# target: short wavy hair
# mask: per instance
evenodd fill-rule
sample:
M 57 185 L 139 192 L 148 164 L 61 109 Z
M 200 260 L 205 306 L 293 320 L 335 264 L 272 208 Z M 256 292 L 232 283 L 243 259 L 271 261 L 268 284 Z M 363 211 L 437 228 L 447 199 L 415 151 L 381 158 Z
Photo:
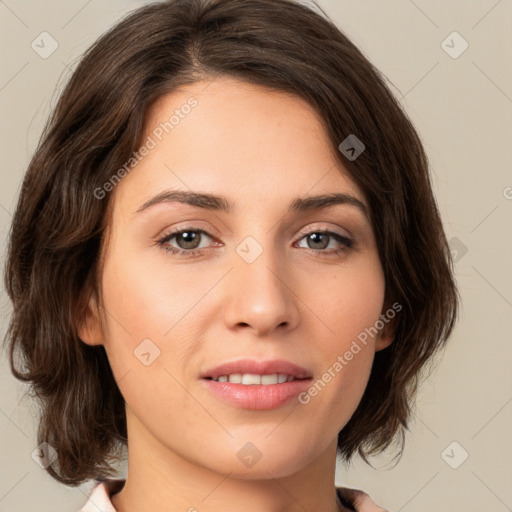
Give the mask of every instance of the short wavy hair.
M 81 58 L 52 111 L 24 177 L 9 236 L 4 283 L 14 307 L 5 338 L 12 374 L 30 385 L 31 398 L 36 398 L 40 407 L 38 443 L 48 442 L 57 452 L 59 459 L 45 469 L 52 477 L 67 485 L 78 485 L 87 480 L 115 475 L 113 463 L 121 458 L 119 450 L 128 445 L 124 399 L 117 386 L 103 346 L 89 346 L 80 340 L 77 329 L 92 294 L 101 299 L 100 281 L 102 256 L 112 212 L 111 194 L 99 200 L 93 192 L 104 185 L 141 145 L 146 112 L 157 99 L 181 86 L 217 76 L 229 76 L 273 90 L 288 92 L 307 101 L 319 115 L 337 157 L 367 198 L 385 280 L 385 304 L 398 303 L 403 307 L 396 319 L 394 343 L 375 354 L 371 374 L 361 402 L 338 436 L 339 452 L 346 463 L 357 453 L 366 461 L 368 455 L 381 452 L 396 439 L 403 445 L 419 380 L 453 330 L 460 302 L 453 274 L 453 264 L 432 187 L 428 160 L 418 134 L 399 102 L 388 89 L 384 77 L 324 13 L 293 0 L 169 0 L 137 8 L 100 37 Z M 354 160 L 337 148 L 352 133 L 365 144 L 365 150 Z

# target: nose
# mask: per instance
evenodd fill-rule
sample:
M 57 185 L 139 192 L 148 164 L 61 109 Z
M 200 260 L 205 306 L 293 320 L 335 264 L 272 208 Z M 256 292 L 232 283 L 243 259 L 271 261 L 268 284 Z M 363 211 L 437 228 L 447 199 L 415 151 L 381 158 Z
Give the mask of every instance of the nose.
M 294 285 L 292 273 L 286 266 L 286 261 L 278 258 L 276 251 L 266 248 L 251 264 L 234 252 L 234 267 L 228 277 L 229 281 L 226 291 L 228 297 L 225 312 L 225 321 L 230 329 L 239 329 L 251 330 L 253 334 L 260 337 L 272 334 L 275 329 L 288 330 L 295 328 L 299 321 L 298 298 L 293 289 Z

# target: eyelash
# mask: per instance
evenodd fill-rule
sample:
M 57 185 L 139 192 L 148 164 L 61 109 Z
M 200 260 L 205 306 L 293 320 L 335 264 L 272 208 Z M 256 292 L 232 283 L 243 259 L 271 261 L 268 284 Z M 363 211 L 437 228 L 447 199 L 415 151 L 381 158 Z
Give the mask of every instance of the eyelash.
M 312 230 L 312 231 L 301 234 L 300 240 L 312 234 L 317 234 L 328 235 L 343 245 L 338 249 L 328 251 L 324 250 L 319 250 L 308 248 L 307 250 L 312 251 L 317 257 L 327 257 L 339 255 L 343 255 L 350 252 L 354 247 L 354 240 L 331 231 L 323 230 Z M 166 235 L 156 243 L 166 252 L 187 257 L 193 257 L 199 254 L 204 249 L 190 249 L 192 250 L 178 249 L 164 244 L 177 236 L 185 232 L 192 232 L 201 234 L 213 239 L 215 238 L 204 230 L 191 227 L 186 227 L 172 232 Z

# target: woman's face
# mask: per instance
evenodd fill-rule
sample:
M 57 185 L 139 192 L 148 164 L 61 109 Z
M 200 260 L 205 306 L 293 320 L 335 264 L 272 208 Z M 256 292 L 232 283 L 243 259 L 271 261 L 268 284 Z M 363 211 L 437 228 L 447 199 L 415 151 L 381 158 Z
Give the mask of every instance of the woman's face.
M 370 221 L 358 201 L 369 208 L 363 195 L 329 148 L 327 136 L 316 113 L 301 99 L 226 78 L 218 78 L 212 82 L 199 82 L 162 97 L 148 113 L 144 144 L 137 165 L 115 186 L 113 219 L 102 278 L 105 329 L 102 334 L 93 315 L 79 333 L 87 344 L 104 344 L 115 378 L 127 404 L 129 443 L 163 462 L 179 457 L 202 467 L 244 478 L 288 476 L 328 452 L 332 458 L 338 433 L 355 411 L 367 383 L 375 351 L 388 346 L 392 334 L 365 335 L 384 312 L 384 278 Z M 170 198 L 148 204 L 154 197 L 175 191 L 223 197 L 189 204 Z M 308 198 L 335 194 L 352 196 L 352 202 L 339 202 L 324 206 L 307 202 Z M 265 377 L 260 385 L 260 377 L 222 377 L 219 383 L 208 378 L 227 374 L 286 375 L 291 382 L 275 383 L 275 377 Z M 235 366 L 214 371 L 219 365 L 233 362 Z M 284 362 L 303 368 L 302 376 Z M 278 360 L 285 365 L 257 366 Z M 236 366 L 241 359 L 250 360 L 248 366 Z

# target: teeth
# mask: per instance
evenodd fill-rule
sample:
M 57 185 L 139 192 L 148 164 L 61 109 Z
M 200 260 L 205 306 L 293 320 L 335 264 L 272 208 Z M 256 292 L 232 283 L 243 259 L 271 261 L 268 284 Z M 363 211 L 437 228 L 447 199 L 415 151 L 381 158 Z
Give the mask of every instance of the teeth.
M 261 376 L 256 374 L 243 374 L 242 377 L 241 383 L 247 385 L 252 385 L 261 384 Z
M 261 379 L 261 384 L 267 385 L 268 384 L 276 384 L 279 382 L 279 378 L 278 375 L 274 374 L 275 375 L 262 375 L 260 381 Z
M 231 374 L 229 375 L 223 375 L 214 380 L 218 382 L 227 382 L 248 385 L 266 385 L 279 384 L 295 380 L 295 377 L 284 374 L 261 375 L 255 374 Z

